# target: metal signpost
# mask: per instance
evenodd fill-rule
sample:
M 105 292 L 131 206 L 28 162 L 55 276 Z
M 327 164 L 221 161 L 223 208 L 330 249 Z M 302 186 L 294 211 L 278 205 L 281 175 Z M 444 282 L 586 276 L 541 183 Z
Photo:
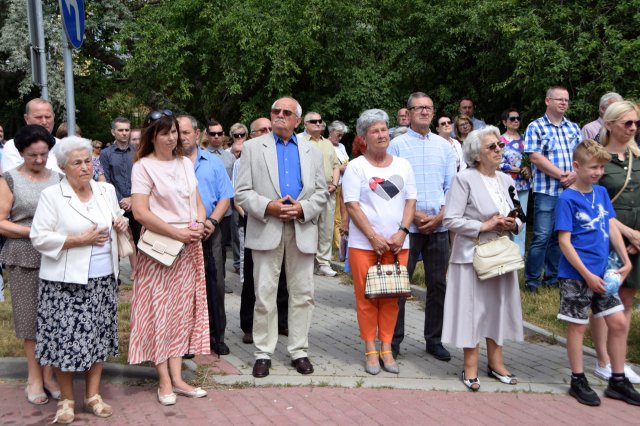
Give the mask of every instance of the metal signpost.
M 49 100 L 47 77 L 44 30 L 41 0 L 27 0 L 27 12 L 30 41 L 30 53 L 32 69 L 32 80 L 34 84 L 40 87 L 41 91 L 41 99 Z
M 64 66 L 65 82 L 65 92 L 67 117 L 68 135 L 72 136 L 75 135 L 76 122 L 75 119 L 75 105 L 72 56 L 71 47 L 79 49 L 84 39 L 85 19 L 85 12 L 83 0 L 59 0 L 64 30 L 62 36 Z

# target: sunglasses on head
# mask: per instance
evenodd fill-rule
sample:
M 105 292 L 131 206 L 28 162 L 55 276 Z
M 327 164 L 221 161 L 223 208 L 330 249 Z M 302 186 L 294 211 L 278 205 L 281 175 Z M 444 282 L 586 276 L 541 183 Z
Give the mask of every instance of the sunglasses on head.
M 240 133 L 236 133 L 232 134 L 232 137 L 236 139 L 244 138 L 246 135 L 246 133 L 244 132 Z
M 519 116 L 512 116 L 508 117 L 508 120 L 512 122 L 519 121 L 521 121 L 521 117 Z
M 252 134 L 257 133 L 259 133 L 264 134 L 272 131 L 272 128 L 270 127 L 262 127 L 264 128 L 256 129 L 251 131 Z
M 216 132 L 209 131 L 207 132 L 209 136 L 216 136 L 220 137 L 224 135 L 224 131 Z
M 308 120 L 305 122 L 318 125 L 323 123 L 323 120 L 321 119 L 310 119 L 312 120 Z
M 271 114 L 275 116 L 277 116 L 281 114 L 281 113 L 286 117 L 290 117 L 295 114 L 294 113 L 294 112 L 290 110 L 281 108 L 274 108 L 271 110 Z
M 169 117 L 173 117 L 174 115 L 172 111 L 167 109 L 163 110 L 159 110 L 153 111 L 148 115 L 146 122 L 150 124 L 151 123 L 158 120 L 159 119 L 164 116 Z
M 503 142 L 499 142 L 497 143 L 493 143 L 488 146 L 487 147 L 488 150 L 493 151 L 497 148 L 501 149 L 500 150 L 504 149 L 505 145 L 505 143 Z
M 637 121 L 631 120 L 626 120 L 628 121 L 624 121 L 623 124 L 625 128 L 631 128 L 634 123 L 636 127 L 636 128 L 640 128 L 640 120 L 635 120 Z

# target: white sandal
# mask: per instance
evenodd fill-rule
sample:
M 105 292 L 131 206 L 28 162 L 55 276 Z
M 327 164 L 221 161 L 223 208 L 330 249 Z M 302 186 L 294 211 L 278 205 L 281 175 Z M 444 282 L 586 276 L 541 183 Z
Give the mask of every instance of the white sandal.
M 37 394 L 33 394 L 29 393 L 29 389 L 30 385 L 25 386 L 25 395 L 29 403 L 36 405 L 43 405 L 48 403 L 48 398 L 46 393 L 42 392 Z
M 461 377 L 462 381 L 467 388 L 474 392 L 477 392 L 480 388 L 480 382 L 478 378 L 466 379 L 464 370 L 463 369 Z
M 56 415 L 52 422 L 53 423 L 68 424 L 73 422 L 75 417 L 74 410 L 74 401 L 69 399 L 65 399 L 57 402 L 57 410 Z
M 96 394 L 88 399 L 84 399 L 84 407 L 87 412 L 91 412 L 96 416 L 103 418 L 110 417 L 113 413 L 112 407 L 104 402 L 99 394 Z M 95 403 L 91 403 L 95 401 Z

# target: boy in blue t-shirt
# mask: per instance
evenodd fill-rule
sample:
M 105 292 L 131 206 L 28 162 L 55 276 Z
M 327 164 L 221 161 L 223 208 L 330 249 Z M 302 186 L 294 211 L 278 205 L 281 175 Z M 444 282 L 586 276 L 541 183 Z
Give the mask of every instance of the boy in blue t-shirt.
M 624 364 L 627 348 L 626 341 L 624 308 L 617 294 L 610 296 L 605 295 L 603 276 L 607 265 L 610 246 L 614 248 L 625 265 L 618 270 L 623 282 L 632 268 L 620 231 L 612 221 L 615 213 L 605 188 L 595 184 L 604 173 L 604 165 L 612 158 L 605 148 L 593 140 L 585 140 L 577 145 L 573 154 L 573 165 L 577 180 L 560 195 L 555 210 L 556 216 L 555 225 L 562 254 L 558 272 L 560 292 L 560 305 L 558 318 L 569 322 L 567 337 L 567 352 L 572 373 L 569 394 L 575 397 L 580 403 L 593 406 L 600 405 L 600 398 L 590 387 L 584 374 L 582 349 L 584 333 L 589 321 L 589 307 L 595 317 L 603 316 L 608 327 L 607 347 L 611 360 L 612 374 L 604 393 L 608 397 L 621 400 L 634 405 L 640 405 L 640 395 L 624 375 Z

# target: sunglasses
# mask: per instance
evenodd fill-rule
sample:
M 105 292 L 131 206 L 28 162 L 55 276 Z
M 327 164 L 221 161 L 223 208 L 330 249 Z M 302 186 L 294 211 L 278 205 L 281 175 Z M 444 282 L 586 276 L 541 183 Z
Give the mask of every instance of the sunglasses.
M 499 142 L 497 143 L 493 143 L 488 146 L 487 147 L 488 150 L 493 151 L 497 148 L 501 149 L 500 150 L 504 149 L 505 145 L 505 143 L 503 142 Z
M 640 120 L 635 121 L 633 120 L 628 120 L 623 122 L 624 127 L 628 129 L 631 128 L 635 123 L 636 128 L 640 128 Z
M 443 121 L 445 122 L 441 122 L 440 121 L 439 126 L 443 126 L 452 125 L 452 121 Z
M 246 133 L 244 132 L 240 133 L 236 133 L 232 134 L 232 137 L 236 139 L 244 138 L 246 135 Z
M 277 116 L 281 114 L 281 113 L 286 117 L 290 117 L 295 114 L 294 113 L 293 111 L 286 109 L 278 108 L 274 108 L 271 110 L 271 114 L 275 116 Z
M 257 133 L 264 134 L 272 131 L 272 128 L 270 127 L 264 127 L 259 129 L 253 130 L 252 129 L 251 134 Z
M 308 120 L 305 122 L 318 125 L 323 123 L 323 120 L 321 119 L 311 119 L 313 120 Z
M 172 111 L 170 110 L 166 109 L 164 110 L 160 110 L 152 111 L 148 116 L 146 121 L 149 124 L 159 119 L 164 116 L 169 117 L 173 117 L 174 115 Z
M 408 110 L 412 111 L 416 111 L 420 113 L 424 111 L 428 112 L 432 112 L 434 111 L 434 107 L 432 106 L 425 105 L 422 105 L 418 106 L 413 106 L 408 108 Z
M 508 120 L 512 122 L 519 121 L 521 121 L 521 117 L 519 116 L 512 116 L 508 117 Z
M 224 135 L 224 131 L 216 132 L 209 131 L 207 132 L 209 136 L 216 136 L 220 137 Z

